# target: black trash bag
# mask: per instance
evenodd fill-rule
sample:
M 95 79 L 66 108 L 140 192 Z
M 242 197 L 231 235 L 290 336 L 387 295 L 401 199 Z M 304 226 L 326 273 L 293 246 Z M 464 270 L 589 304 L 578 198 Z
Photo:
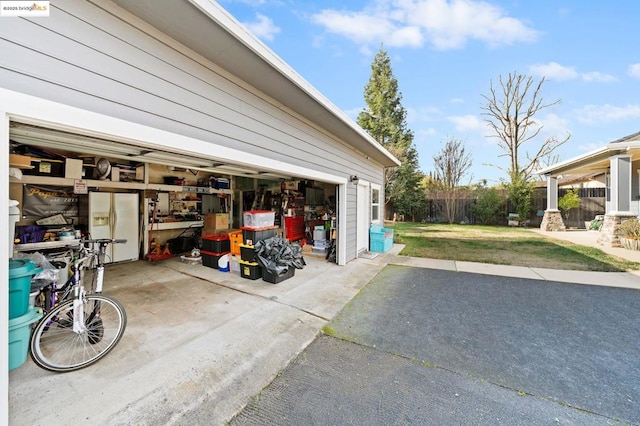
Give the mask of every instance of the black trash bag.
M 287 273 L 290 267 L 298 269 L 303 269 L 306 264 L 302 254 L 302 248 L 297 244 L 291 244 L 289 241 L 278 236 L 259 241 L 255 244 L 254 248 L 258 262 L 262 266 L 270 273 L 278 276 L 282 276 Z

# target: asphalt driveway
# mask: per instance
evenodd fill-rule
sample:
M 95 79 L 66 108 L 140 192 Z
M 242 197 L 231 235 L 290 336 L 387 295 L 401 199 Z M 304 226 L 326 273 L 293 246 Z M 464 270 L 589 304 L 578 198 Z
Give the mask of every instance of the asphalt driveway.
M 577 424 L 640 424 L 640 323 L 640 292 L 636 290 L 562 283 L 389 265 L 329 324 L 330 336 L 321 336 L 299 356 L 244 410 L 233 420 L 232 424 Z

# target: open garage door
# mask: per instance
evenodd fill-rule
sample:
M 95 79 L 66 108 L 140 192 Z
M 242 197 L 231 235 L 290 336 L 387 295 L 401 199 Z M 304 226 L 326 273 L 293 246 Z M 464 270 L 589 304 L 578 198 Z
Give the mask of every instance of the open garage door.
M 331 251 L 339 253 L 338 224 L 340 215 L 339 188 L 335 183 L 288 174 L 299 170 L 269 170 L 244 163 L 234 163 L 215 157 L 149 143 L 137 144 L 103 135 L 78 133 L 18 122 L 10 122 L 10 150 L 32 158 L 33 167 L 25 170 L 21 181 L 32 184 L 73 188 L 81 180 L 89 191 L 126 192 L 139 193 L 142 201 L 140 211 L 140 254 L 142 259 L 167 240 L 178 238 L 192 226 L 197 226 L 204 216 L 212 215 L 216 216 L 211 223 L 206 219 L 203 225 L 205 232 L 219 232 L 225 229 L 236 229 L 244 226 L 242 212 L 248 210 L 271 210 L 276 212 L 276 223 L 289 240 L 307 243 L 306 254 L 322 256 Z M 80 207 L 81 215 L 71 219 L 88 230 L 91 226 L 94 212 Z M 340 264 L 340 257 L 334 256 L 335 262 Z M 100 166 L 104 161 L 109 169 Z M 316 173 L 309 169 L 307 176 Z

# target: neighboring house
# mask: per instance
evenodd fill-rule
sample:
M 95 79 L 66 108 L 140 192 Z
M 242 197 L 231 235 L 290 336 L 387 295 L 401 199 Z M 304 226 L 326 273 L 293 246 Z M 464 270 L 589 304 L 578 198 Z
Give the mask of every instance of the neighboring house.
M 594 188 L 606 188 L 606 174 L 601 172 L 595 172 L 595 173 L 575 175 L 571 174 L 558 176 L 558 187 L 562 189 L 571 189 Z
M 619 246 L 617 226 L 626 219 L 637 217 L 640 212 L 639 204 L 640 196 L 640 132 L 638 132 L 611 142 L 599 149 L 549 167 L 539 171 L 538 174 L 546 176 L 547 182 L 547 206 L 540 229 L 547 231 L 565 230 L 558 207 L 558 187 L 576 176 L 590 176 L 605 183 L 607 194 L 605 213 L 605 220 L 600 232 L 599 243 L 603 245 Z
M 324 198 L 336 206 L 337 263 L 344 264 L 369 247 L 369 225 L 384 218 L 384 168 L 397 166 L 400 162 L 212 0 L 57 0 L 51 1 L 49 17 L 3 17 L 0 27 L 0 113 L 1 162 L 8 165 L 10 140 L 42 150 L 63 149 L 71 154 L 102 156 L 181 170 L 188 169 L 231 179 L 234 211 L 248 209 L 235 189 L 241 184 L 257 191 L 265 182 L 284 187 L 291 182 L 307 182 L 324 190 Z M 148 191 L 168 190 L 147 180 L 135 183 L 102 181 L 88 182 L 103 190 Z M 49 179 L 33 175 L 32 183 L 73 186 L 74 181 L 63 176 Z M 20 182 L 3 174 L 1 180 L 5 201 Z M 0 245 L 1 272 L 7 277 L 8 244 Z M 0 298 L 6 307 L 6 292 Z M 6 214 L 1 222 L 7 228 Z M 6 351 L 1 359 L 7 365 Z M 0 342 L 6 348 L 6 336 Z

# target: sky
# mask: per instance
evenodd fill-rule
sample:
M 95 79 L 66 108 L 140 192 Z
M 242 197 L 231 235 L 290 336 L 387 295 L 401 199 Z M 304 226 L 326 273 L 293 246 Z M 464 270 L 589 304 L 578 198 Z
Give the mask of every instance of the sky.
M 539 112 L 535 118 L 543 126 L 538 139 L 526 144 L 523 151 L 533 153 L 546 138 L 570 136 L 569 140 L 555 151 L 558 160 L 563 161 L 596 149 L 612 141 L 640 131 L 640 24 L 640 2 L 636 0 L 370 0 L 328 0 L 306 1 L 282 0 L 217 0 L 225 9 L 334 104 L 353 119 L 366 107 L 363 92 L 370 76 L 372 59 L 381 47 L 387 51 L 407 115 L 407 126 L 414 134 L 414 143 L 419 154 L 420 169 L 427 174 L 434 170 L 433 159 L 450 139 L 462 140 L 474 164 L 464 179 L 472 183 L 486 179 L 491 185 L 505 179 L 509 159 L 499 147 L 488 126 L 482 108 L 492 83 L 499 88 L 499 79 L 515 73 L 533 77 L 536 82 L 544 78 L 541 94 L 545 103 L 561 102 Z

